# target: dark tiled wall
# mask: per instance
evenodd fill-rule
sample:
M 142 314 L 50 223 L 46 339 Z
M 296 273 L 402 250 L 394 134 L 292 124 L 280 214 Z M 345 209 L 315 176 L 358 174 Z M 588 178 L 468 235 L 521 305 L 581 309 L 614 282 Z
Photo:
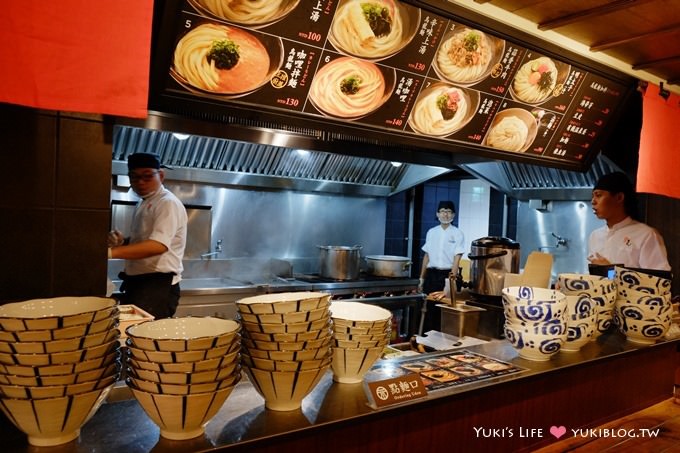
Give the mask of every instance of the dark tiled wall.
M 403 191 L 388 198 L 387 202 L 386 223 L 385 254 L 391 255 L 404 256 L 408 256 L 408 224 L 409 208 L 410 192 Z
M 51 112 L 0 104 L 0 185 L 0 235 L 3 239 L 3 249 L 0 255 L 0 302 L 40 297 L 52 297 L 70 295 L 104 295 L 106 288 L 106 235 L 110 221 L 110 194 L 111 154 L 110 129 L 99 116 Z

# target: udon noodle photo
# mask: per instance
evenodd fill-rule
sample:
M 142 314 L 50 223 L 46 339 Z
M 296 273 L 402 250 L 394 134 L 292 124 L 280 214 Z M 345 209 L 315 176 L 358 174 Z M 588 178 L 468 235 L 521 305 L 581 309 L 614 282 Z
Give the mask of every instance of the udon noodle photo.
M 420 20 L 420 9 L 392 0 L 346 0 L 340 2 L 330 29 L 329 40 L 340 51 L 350 55 L 373 60 L 387 57 L 399 51 L 410 42 L 417 30 Z
M 235 23 L 253 26 L 270 24 L 284 17 L 292 11 L 299 4 L 300 0 L 188 0 L 199 12 L 205 11 L 216 17 Z
M 322 112 L 328 115 L 346 119 L 354 119 L 365 115 L 377 109 L 384 103 L 391 91 L 391 86 L 388 86 L 385 77 L 376 64 L 351 57 L 340 57 L 323 66 L 315 75 L 310 88 L 309 97 L 313 105 Z M 394 85 L 393 79 L 390 85 Z
M 523 64 L 515 76 L 512 85 L 512 93 L 517 100 L 532 104 L 537 104 L 545 101 L 550 97 L 557 84 L 558 71 L 554 62 L 549 57 L 539 57 Z
M 477 106 L 472 100 L 467 92 L 460 88 L 448 84 L 438 83 L 424 90 L 418 98 L 412 110 L 408 121 L 410 126 L 418 133 L 434 136 L 442 136 L 451 134 L 463 127 L 473 117 Z
M 528 148 L 535 138 L 537 131 L 537 126 L 534 117 L 526 110 L 519 108 L 511 108 L 501 112 L 495 117 L 489 130 L 484 140 L 483 145 L 507 151 L 516 152 L 524 152 Z
M 208 23 L 197 26 L 180 39 L 175 49 L 173 70 L 183 81 L 193 87 L 213 93 L 226 94 L 241 94 L 254 90 L 266 82 L 270 73 L 270 56 L 262 42 L 253 35 L 238 28 Z
M 437 52 L 434 66 L 440 77 L 455 83 L 468 84 L 478 82 L 489 74 L 494 64 L 498 62 L 503 53 L 504 41 L 489 36 L 478 30 L 463 28 L 454 31 L 447 37 L 443 41 Z

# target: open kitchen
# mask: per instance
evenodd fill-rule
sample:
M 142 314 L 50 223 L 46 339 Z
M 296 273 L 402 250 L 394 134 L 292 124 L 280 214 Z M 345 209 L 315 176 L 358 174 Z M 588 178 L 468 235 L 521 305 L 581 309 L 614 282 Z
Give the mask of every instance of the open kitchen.
M 672 177 L 678 164 L 667 156 L 675 144 L 661 140 L 678 117 L 678 69 L 651 73 L 555 42 L 551 33 L 530 33 L 519 14 L 510 20 L 484 2 L 349 0 L 251 2 L 253 10 L 233 8 L 225 1 L 171 0 L 120 3 L 115 12 L 146 27 L 115 32 L 123 39 L 139 39 L 122 61 L 144 61 L 141 108 L 114 89 L 88 106 L 89 86 L 68 99 L 0 97 L 3 252 L 0 261 L 0 429 L 10 451 L 196 451 L 302 449 L 341 451 L 430 450 L 449 444 L 454 451 L 532 451 L 672 398 L 680 384 L 679 323 L 677 270 L 680 265 L 679 207 Z M 129 238 L 138 200 L 127 162 L 136 152 L 156 155 L 164 172 L 163 186 L 179 198 L 188 216 L 178 307 L 173 318 L 150 320 L 148 314 L 118 304 L 125 259 L 107 259 L 106 233 L 116 229 Z M 589 266 L 589 237 L 606 223 L 593 212 L 592 193 L 602 176 L 621 171 L 636 185 L 640 221 L 655 229 L 663 239 L 671 271 L 632 266 Z M 453 201 L 453 225 L 465 235 L 460 265 L 437 293 L 424 293 L 421 280 L 427 231 L 440 225 L 437 212 L 442 201 Z M 440 321 L 436 330 L 423 325 L 426 313 Z M 617 13 L 601 8 L 582 17 Z

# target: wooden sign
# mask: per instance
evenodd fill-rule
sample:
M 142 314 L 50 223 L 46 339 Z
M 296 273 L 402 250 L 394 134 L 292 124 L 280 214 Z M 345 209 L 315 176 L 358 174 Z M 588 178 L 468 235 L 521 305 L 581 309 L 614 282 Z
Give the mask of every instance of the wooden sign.
M 401 403 L 427 396 L 427 391 L 418 373 L 410 373 L 404 375 L 388 379 L 370 382 L 367 383 L 369 395 L 369 400 L 373 401 L 373 406 L 377 408 Z

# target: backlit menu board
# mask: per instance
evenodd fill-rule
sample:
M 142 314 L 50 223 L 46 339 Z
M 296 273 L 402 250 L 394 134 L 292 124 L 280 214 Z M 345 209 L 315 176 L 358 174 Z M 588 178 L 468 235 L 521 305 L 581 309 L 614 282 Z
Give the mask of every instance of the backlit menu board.
M 167 70 L 166 90 L 171 93 L 227 104 L 237 104 L 304 115 L 447 143 L 465 145 L 509 155 L 529 155 L 550 162 L 578 166 L 599 150 L 593 149 L 628 89 L 625 85 L 470 26 L 402 2 L 387 0 L 266 0 L 230 3 L 213 0 L 185 0 L 174 36 L 172 58 Z

